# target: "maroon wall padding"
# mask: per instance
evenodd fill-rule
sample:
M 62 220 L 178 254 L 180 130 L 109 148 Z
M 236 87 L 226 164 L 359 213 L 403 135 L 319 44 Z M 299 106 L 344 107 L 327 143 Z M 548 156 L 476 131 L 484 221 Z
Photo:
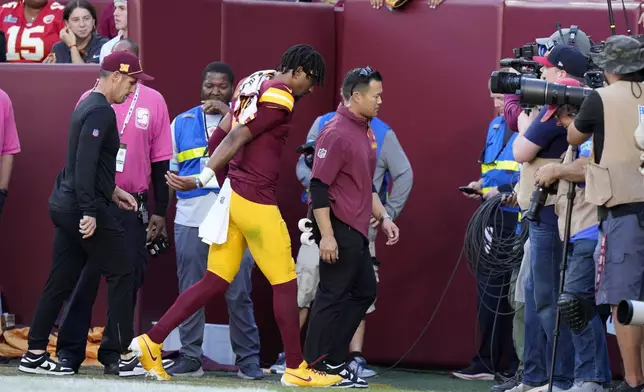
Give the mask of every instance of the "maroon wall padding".
M 0 246 L 2 254 L 0 265 L 0 284 L 5 291 L 6 310 L 16 314 L 18 323 L 30 325 L 38 298 L 43 288 L 50 269 L 52 255 L 53 229 L 48 210 L 48 200 L 57 174 L 64 167 L 70 116 L 80 96 L 93 86 L 98 75 L 98 65 L 77 66 L 71 65 L 0 64 L 0 86 L 11 98 L 13 105 L 22 152 L 16 155 L 10 185 L 10 194 L 5 206 L 0 227 Z M 103 325 L 105 321 L 105 305 L 94 311 L 94 324 Z M 104 304 L 106 299 L 102 294 L 97 301 Z
M 606 1 L 594 1 L 576 2 L 573 6 L 567 1 L 514 0 L 506 2 L 503 19 L 502 57 L 512 57 L 512 49 L 539 38 L 544 38 L 548 37 L 557 30 L 555 24 L 559 20 L 562 29 L 575 25 L 588 34 L 595 43 L 602 41 L 609 37 L 611 33 L 608 21 L 608 10 Z M 629 25 L 633 34 L 638 34 L 640 27 L 638 23 L 640 2 L 630 1 L 625 1 Z M 626 34 L 624 15 L 621 2 L 613 1 L 613 10 L 617 34 Z
M 300 200 L 302 188 L 295 175 L 295 164 L 298 158 L 295 148 L 304 143 L 309 129 L 316 117 L 334 109 L 334 97 L 339 90 L 335 84 L 336 42 L 334 26 L 335 12 L 333 6 L 322 4 L 309 4 L 284 2 L 242 1 L 224 1 L 222 7 L 222 59 L 230 65 L 239 79 L 259 70 L 279 67 L 280 57 L 289 47 L 296 44 L 309 44 L 321 53 L 326 62 L 326 82 L 323 88 L 315 88 L 314 92 L 297 103 L 294 114 L 293 127 L 282 157 L 281 174 L 278 186 L 279 207 L 290 231 L 294 258 L 300 245 L 297 221 L 306 215 L 306 207 Z M 256 317 L 262 339 L 262 358 L 267 361 L 274 360 L 277 353 L 281 349 L 272 309 L 272 292 L 266 280 L 257 270 L 254 275 L 253 284 Z M 215 307 L 208 314 L 208 321 L 227 319 L 224 305 L 217 308 L 224 310 L 213 317 Z M 239 26 L 249 26 L 260 39 L 252 39 L 250 35 L 242 33 L 245 28 Z
M 141 51 L 141 56 L 147 71 L 157 79 L 147 84 L 163 93 L 172 118 L 200 103 L 201 75 L 206 65 L 211 62 L 220 60 L 221 42 L 221 0 L 190 0 L 190 7 L 193 11 L 185 21 L 180 20 L 185 17 L 177 13 L 178 9 L 170 5 L 161 5 L 159 0 L 139 0 L 142 15 L 148 15 L 140 25 L 141 35 L 138 39 Z
M 384 90 L 380 118 L 391 126 L 408 156 L 414 171 L 414 184 L 406 207 L 397 223 L 401 231 L 401 241 L 393 247 L 386 247 L 381 234 L 378 243 L 378 258 L 382 261 L 377 309 L 369 318 L 364 353 L 373 361 L 392 363 L 399 359 L 417 338 L 436 306 L 458 259 L 468 221 L 478 204 L 460 195 L 456 188 L 480 177 L 477 158 L 484 145 L 487 128 L 493 117 L 492 104 L 487 87 L 489 72 L 498 68 L 502 14 L 502 0 L 447 1 L 433 11 L 422 1 L 412 2 L 404 12 L 392 13 L 385 9 L 373 10 L 368 0 L 356 0 L 345 3 L 341 75 L 353 67 L 371 65 L 382 73 Z M 476 312 L 476 293 L 474 281 L 463 260 L 439 311 L 425 335 L 405 360 L 403 365 L 461 365 L 468 362 L 474 354 L 474 335 Z

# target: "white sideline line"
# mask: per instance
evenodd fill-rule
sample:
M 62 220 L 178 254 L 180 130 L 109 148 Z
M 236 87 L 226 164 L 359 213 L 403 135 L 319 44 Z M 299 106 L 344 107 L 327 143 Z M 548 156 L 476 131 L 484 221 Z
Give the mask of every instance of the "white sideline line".
M 197 392 L 201 391 L 210 392 L 275 392 L 268 389 L 254 388 L 239 388 L 207 386 L 186 385 L 173 382 L 161 382 L 137 378 L 137 380 L 117 380 L 82 378 L 65 378 L 42 376 L 38 377 L 28 376 L 0 376 L 0 390 L 15 392 L 66 392 L 75 391 L 108 392 Z

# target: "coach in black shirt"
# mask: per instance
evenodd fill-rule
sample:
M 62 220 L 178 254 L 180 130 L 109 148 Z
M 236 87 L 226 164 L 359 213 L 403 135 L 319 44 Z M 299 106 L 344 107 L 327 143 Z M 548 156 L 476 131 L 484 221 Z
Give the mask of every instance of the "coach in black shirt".
M 94 263 L 105 277 L 108 285 L 108 319 L 105 333 L 115 337 L 106 349 L 121 354 L 120 367 L 135 367 L 138 359 L 128 352 L 127 346 L 133 337 L 133 268 L 125 256 L 125 236 L 122 228 L 113 217 L 112 208 L 135 210 L 138 206 L 133 196 L 115 186 L 116 158 L 120 143 L 115 114 L 110 104 L 122 103 L 134 90 L 138 79 L 145 80 L 153 79 L 142 72 L 139 59 L 129 52 L 115 52 L 105 58 L 101 68 L 99 81 L 93 92 L 77 106 L 71 118 L 66 165 L 57 177 L 49 202 L 51 219 L 55 226 L 52 267 L 44 290 L 40 297 L 30 330 L 28 351 L 21 359 L 19 370 L 27 373 L 64 375 L 74 374 L 74 370 L 52 361 L 46 351 L 50 333 L 65 299 L 69 297 L 86 263 Z

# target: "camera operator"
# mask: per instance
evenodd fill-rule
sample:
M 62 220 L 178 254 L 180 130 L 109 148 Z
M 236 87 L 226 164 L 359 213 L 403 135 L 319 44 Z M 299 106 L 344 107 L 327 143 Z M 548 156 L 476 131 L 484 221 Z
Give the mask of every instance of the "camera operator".
M 528 220 L 530 243 L 530 268 L 525 284 L 525 321 L 524 376 L 522 385 L 518 386 L 515 392 L 526 390 L 530 387 L 538 387 L 547 383 L 551 357 L 545 353 L 552 350 L 557 310 L 556 302 L 559 284 L 559 268 L 562 252 L 562 245 L 558 233 L 557 218 L 554 207 L 555 195 L 549 195 L 539 215 Z M 549 163 L 558 163 L 568 147 L 565 128 L 557 124 L 557 120 L 553 118 L 543 120 L 548 108 L 543 106 L 535 116 L 535 109 L 530 116 L 524 113 L 520 114 L 518 120 L 519 135 L 513 144 L 513 151 L 516 162 L 522 163 L 517 199 L 522 211 L 527 211 L 524 215 L 530 217 L 531 213 L 531 198 L 536 189 L 534 180 L 537 170 Z M 588 68 L 588 61 L 579 50 L 567 45 L 557 45 L 544 57 L 534 57 L 534 61 L 542 65 L 542 78 L 549 82 L 556 82 L 569 78 L 581 79 Z M 563 324 L 560 329 L 553 383 L 553 391 L 566 390 L 572 386 L 574 375 L 574 360 L 571 330 Z
M 561 115 L 559 120 L 568 128 L 568 142 L 573 145 L 580 145 L 592 136 L 593 149 L 586 173 L 586 200 L 598 207 L 600 235 L 598 248 L 595 252 L 597 267 L 596 304 L 611 304 L 615 321 L 617 306 L 622 299 L 644 300 L 644 283 L 642 279 L 644 272 L 644 182 L 638 169 L 640 165 L 640 154 L 633 140 L 633 133 L 642 119 L 641 111 L 644 104 L 644 92 L 640 83 L 644 80 L 641 72 L 644 67 L 644 51 L 637 40 L 631 37 L 616 35 L 607 40 L 602 51 L 591 55 L 594 63 L 603 70 L 607 86 L 595 90 L 584 100 L 577 116 Z M 625 391 L 640 391 L 644 386 L 644 376 L 642 372 L 642 326 L 627 326 L 615 322 L 615 328 L 625 371 L 624 382 L 614 390 Z
M 535 175 L 535 179 L 538 185 L 545 187 L 558 186 L 555 204 L 555 211 L 558 216 L 558 227 L 561 240 L 565 241 L 567 198 L 570 182 L 576 183 L 569 233 L 570 237 L 564 288 L 564 292 L 569 298 L 564 305 L 559 304 L 564 309 L 573 309 L 572 317 L 576 316 L 581 309 L 594 309 L 594 297 L 595 267 L 593 255 L 598 242 L 599 229 L 596 207 L 585 200 L 585 179 L 586 167 L 592 148 L 592 140 L 587 140 L 580 148 L 578 152 L 569 147 L 562 163 L 550 163 L 538 169 Z M 608 384 L 612 380 L 603 323 L 597 312 L 592 312 L 586 325 L 573 330 L 572 339 L 575 352 L 575 384 L 582 391 L 603 392 L 603 384 Z M 551 105 L 541 121 L 546 121 L 556 114 L 563 117 L 575 112 L 579 109 L 568 105 L 562 106 Z M 557 83 L 571 86 L 581 87 L 581 83 L 572 79 L 564 79 Z
M 542 48 L 547 51 L 551 50 L 556 46 L 560 44 L 567 44 L 577 49 L 587 58 L 590 56 L 591 42 L 589 38 L 582 30 L 567 28 L 560 31 L 555 31 L 549 38 L 537 38 L 536 43 Z M 504 97 L 504 116 L 509 125 L 512 130 L 517 131 L 518 127 L 517 121 L 519 116 L 523 111 L 519 103 L 519 95 L 507 94 Z

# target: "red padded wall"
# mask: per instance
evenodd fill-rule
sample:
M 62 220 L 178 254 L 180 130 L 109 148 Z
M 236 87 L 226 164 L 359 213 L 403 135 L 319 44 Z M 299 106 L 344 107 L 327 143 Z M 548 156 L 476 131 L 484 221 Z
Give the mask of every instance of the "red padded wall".
M 93 86 L 98 75 L 98 65 L 77 66 L 73 65 L 0 64 L 0 86 L 10 97 L 13 104 L 22 152 L 16 155 L 10 186 L 10 194 L 4 209 L 0 230 L 1 267 L 0 284 L 4 288 L 8 311 L 16 314 L 18 323 L 30 325 L 38 297 L 43 289 L 51 264 L 51 250 L 53 239 L 53 226 L 49 218 L 48 200 L 56 176 L 65 163 L 68 130 L 71 114 L 81 94 Z M 95 307 L 94 325 L 103 325 L 105 320 L 105 306 Z M 102 293 L 97 302 L 104 304 L 106 299 Z
M 374 12 L 368 0 L 356 0 L 345 3 L 341 75 L 353 67 L 372 65 L 382 73 L 384 92 L 380 118 L 392 126 L 409 158 L 415 174 L 410 198 L 398 222 L 401 232 L 400 244 L 385 248 L 383 237 L 379 238 L 377 250 L 381 261 L 379 295 L 376 312 L 369 318 L 364 352 L 372 361 L 395 362 L 417 338 L 438 302 L 458 258 L 467 222 L 477 205 L 459 194 L 456 188 L 478 178 L 477 158 L 484 143 L 486 130 L 493 113 L 487 85 L 489 73 L 498 67 L 502 18 L 502 0 L 445 1 L 437 10 L 430 10 L 424 2 L 412 2 L 404 13 L 390 13 L 385 8 Z M 473 341 L 476 295 L 474 281 L 463 262 L 440 310 L 425 336 L 402 364 L 463 365 L 474 355 Z
M 310 126 L 316 117 L 334 109 L 334 96 L 339 90 L 335 84 L 335 36 L 334 23 L 335 13 L 333 7 L 325 4 L 309 4 L 284 2 L 242 1 L 234 1 L 224 0 L 222 7 L 222 60 L 230 64 L 237 76 L 241 78 L 261 69 L 273 69 L 279 66 L 280 57 L 290 46 L 303 43 L 311 45 L 323 55 L 326 65 L 326 85 L 322 88 L 316 88 L 314 92 L 298 103 L 295 110 L 293 128 L 283 154 L 278 189 L 279 208 L 290 230 L 294 257 L 299 249 L 299 232 L 296 222 L 306 214 L 306 207 L 300 200 L 302 189 L 295 175 L 295 164 L 298 158 L 295 148 L 304 142 Z M 253 281 L 255 313 L 262 340 L 262 358 L 268 361 L 275 359 L 274 355 L 281 349 L 272 311 L 272 292 L 265 278 L 256 270 Z M 247 34 L 240 34 L 240 26 L 252 26 L 254 32 L 265 39 L 250 39 Z M 212 311 L 207 317 L 211 320 Z

